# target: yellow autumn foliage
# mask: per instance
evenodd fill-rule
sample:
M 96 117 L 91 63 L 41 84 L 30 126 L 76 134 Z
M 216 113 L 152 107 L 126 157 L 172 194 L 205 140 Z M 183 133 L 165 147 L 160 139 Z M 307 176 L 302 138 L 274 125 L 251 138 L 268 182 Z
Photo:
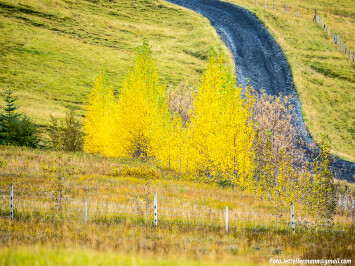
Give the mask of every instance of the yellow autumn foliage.
M 329 219 L 334 211 L 333 205 L 326 204 L 333 201 L 334 194 L 333 177 L 329 170 L 329 146 L 325 145 L 313 170 L 315 174 L 296 171 L 293 154 L 289 152 L 289 145 L 281 145 L 275 141 L 276 133 L 268 128 L 267 124 L 259 125 L 252 118 L 256 98 L 252 94 L 249 85 L 244 89 L 235 85 L 236 80 L 226 67 L 220 50 L 211 49 L 207 68 L 192 98 L 192 107 L 189 113 L 189 120 L 181 116 L 181 112 L 169 110 L 166 89 L 159 83 L 159 76 L 148 42 L 143 40 L 143 44 L 137 47 L 133 65 L 127 72 L 120 90 L 115 98 L 113 90 L 108 84 L 105 74 L 101 73 L 96 80 L 94 88 L 90 95 L 84 128 L 86 134 L 84 144 L 85 151 L 112 157 L 132 157 L 156 162 L 162 166 L 182 172 L 202 175 L 210 181 L 222 182 L 226 181 L 238 188 L 269 196 L 286 205 L 297 202 L 312 204 L 308 211 L 314 213 L 321 212 L 323 217 Z M 281 109 L 276 114 L 287 122 L 291 121 L 290 117 L 282 114 L 289 110 L 279 102 L 273 103 Z M 261 112 L 257 117 L 264 117 Z
M 139 157 L 144 159 L 158 157 L 160 152 L 165 146 L 165 129 L 166 125 L 169 121 L 169 114 L 165 97 L 165 91 L 164 87 L 160 85 L 158 72 L 151 54 L 151 49 L 145 40 L 142 45 L 137 47 L 134 61 L 134 65 L 128 72 L 124 79 L 117 103 L 115 113 L 115 139 L 116 145 L 112 145 L 111 147 L 115 156 Z
M 249 187 L 252 176 L 253 167 L 252 162 L 252 146 L 254 134 L 250 118 L 250 111 L 246 102 L 241 96 L 242 92 L 242 88 L 235 86 L 236 80 L 228 71 L 224 63 L 221 53 L 212 49 L 210 52 L 209 62 L 197 92 L 194 97 L 193 108 L 190 115 L 191 121 L 188 126 L 188 131 L 186 135 L 188 146 L 185 165 L 190 169 L 204 172 L 208 176 L 212 178 L 226 177 L 234 183 L 242 187 Z
M 107 146 L 111 145 L 112 135 L 113 131 L 108 129 L 114 127 L 114 122 L 113 117 L 115 105 L 113 90 L 108 84 L 106 76 L 104 72 L 101 72 L 99 76 L 97 77 L 94 88 L 91 93 L 89 97 L 89 103 L 86 107 L 87 112 L 84 126 L 84 130 L 86 134 L 84 141 L 84 150 L 90 153 L 96 153 L 106 155 L 111 155 L 104 152 Z

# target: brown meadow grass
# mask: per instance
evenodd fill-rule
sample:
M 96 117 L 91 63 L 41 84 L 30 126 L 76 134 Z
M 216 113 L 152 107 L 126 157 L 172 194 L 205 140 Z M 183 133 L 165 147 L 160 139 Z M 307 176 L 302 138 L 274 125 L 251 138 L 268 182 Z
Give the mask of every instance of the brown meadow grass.
M 5 146 L 0 151 L 1 168 L 0 199 L 1 204 L 0 221 L 0 248 L 7 254 L 23 248 L 32 250 L 39 247 L 49 252 L 54 249 L 82 249 L 84 253 L 93 250 L 109 254 L 114 253 L 145 258 L 156 257 L 167 259 L 172 263 L 182 258 L 190 262 L 196 261 L 223 262 L 227 264 L 232 261 L 243 261 L 247 263 L 266 264 L 272 257 L 333 258 L 352 258 L 354 252 L 355 234 L 351 211 L 338 210 L 335 220 L 336 226 L 332 229 L 312 225 L 313 218 L 308 216 L 300 206 L 296 205 L 296 234 L 292 235 L 289 223 L 290 211 L 289 206 L 280 206 L 275 202 L 250 193 L 237 191 L 232 187 L 223 187 L 194 176 L 188 177 L 173 171 L 135 160 L 107 158 L 83 153 L 64 153 L 27 149 Z M 58 211 L 55 195 L 58 182 L 59 169 L 64 177 L 62 210 Z M 10 183 L 14 184 L 15 215 L 13 222 L 9 218 L 9 195 Z M 152 211 L 153 192 L 158 192 L 158 227 L 154 227 Z M 230 209 L 230 228 L 228 234 L 225 230 L 224 211 L 226 205 Z M 89 200 L 88 222 L 84 224 L 84 213 L 83 208 L 85 199 Z M 22 255 L 13 255 L 15 259 L 20 259 Z M 308 221 L 309 225 L 304 225 L 301 221 Z M 353 191 L 355 186 L 347 183 Z M 187 211 L 191 212 L 191 217 L 187 216 Z

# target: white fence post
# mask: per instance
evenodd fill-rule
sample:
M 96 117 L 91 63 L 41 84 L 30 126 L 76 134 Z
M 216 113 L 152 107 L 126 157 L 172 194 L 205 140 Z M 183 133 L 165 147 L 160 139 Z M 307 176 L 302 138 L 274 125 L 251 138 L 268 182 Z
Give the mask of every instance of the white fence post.
M 285 14 L 286 12 L 286 1 L 284 5 L 285 7 Z
M 299 18 L 299 9 L 297 9 L 297 15 Z
M 294 214 L 294 205 L 295 204 L 291 203 L 291 217 L 292 229 L 292 233 L 295 234 L 295 229 Z
M 226 206 L 226 232 L 228 232 L 228 206 Z
M 12 221 L 13 219 L 13 213 L 14 215 L 13 206 L 13 183 L 11 183 L 10 198 L 10 215 Z
M 339 197 L 338 206 L 341 207 L 341 201 L 342 203 L 341 198 L 341 193 L 339 193 Z
M 264 0 L 264 8 L 266 8 L 266 0 Z
M 347 209 L 347 194 L 345 194 L 344 197 L 343 208 L 346 209 Z
M 273 2 L 273 9 L 275 9 L 275 0 Z
M 154 224 L 156 228 L 157 226 L 158 221 L 157 216 L 157 192 L 155 192 L 154 197 Z
M 85 200 L 85 225 L 87 222 L 87 200 Z

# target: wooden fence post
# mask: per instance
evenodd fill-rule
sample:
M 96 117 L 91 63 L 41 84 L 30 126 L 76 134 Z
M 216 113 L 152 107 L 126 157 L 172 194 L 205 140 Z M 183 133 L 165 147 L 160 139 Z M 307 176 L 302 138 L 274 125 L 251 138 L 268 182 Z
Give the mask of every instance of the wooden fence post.
M 154 197 L 154 224 L 156 228 L 158 223 L 157 214 L 157 192 L 155 192 Z
M 273 9 L 275 9 L 275 0 L 273 2 Z
M 291 203 L 291 217 L 292 229 L 292 233 L 295 234 L 295 229 L 294 214 L 294 205 L 295 204 Z
M 228 206 L 226 206 L 226 232 L 228 232 Z
M 10 216 L 12 221 L 13 219 L 13 213 L 14 215 L 13 206 L 14 206 L 13 203 L 13 183 L 11 183 L 10 196 Z

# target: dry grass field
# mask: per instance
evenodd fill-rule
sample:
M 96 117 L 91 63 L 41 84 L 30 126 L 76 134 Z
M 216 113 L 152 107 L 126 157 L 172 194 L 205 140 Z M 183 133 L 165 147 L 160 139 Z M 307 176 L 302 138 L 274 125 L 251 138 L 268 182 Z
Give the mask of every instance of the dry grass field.
M 255 264 L 267 264 L 271 258 L 352 258 L 354 254 L 354 214 L 349 210 L 338 209 L 333 229 L 322 225 L 303 211 L 303 205 L 295 205 L 296 227 L 296 234 L 292 235 L 290 220 L 290 206 L 285 206 L 275 201 L 213 183 L 196 176 L 187 177 L 175 172 L 135 160 L 105 158 L 81 153 L 63 153 L 17 148 L 8 146 L 1 149 L 0 218 L 0 264 L 13 265 L 26 261 L 30 264 L 38 259 L 40 265 L 46 265 L 46 258 L 55 264 L 62 262 L 79 265 L 89 260 L 95 265 L 101 262 L 103 256 L 132 264 L 141 262 L 148 265 L 157 263 L 174 265 L 181 261 L 187 264 L 228 264 L 235 261 L 236 265 Z M 154 192 L 158 193 L 158 227 L 153 226 L 153 200 Z M 10 183 L 14 183 L 14 220 L 10 220 Z M 225 228 L 225 206 L 229 206 L 229 232 Z M 84 201 L 88 201 L 87 224 L 85 220 Z M 58 194 L 62 195 L 60 204 L 58 207 Z M 350 185 L 350 189 L 354 191 L 354 186 Z

